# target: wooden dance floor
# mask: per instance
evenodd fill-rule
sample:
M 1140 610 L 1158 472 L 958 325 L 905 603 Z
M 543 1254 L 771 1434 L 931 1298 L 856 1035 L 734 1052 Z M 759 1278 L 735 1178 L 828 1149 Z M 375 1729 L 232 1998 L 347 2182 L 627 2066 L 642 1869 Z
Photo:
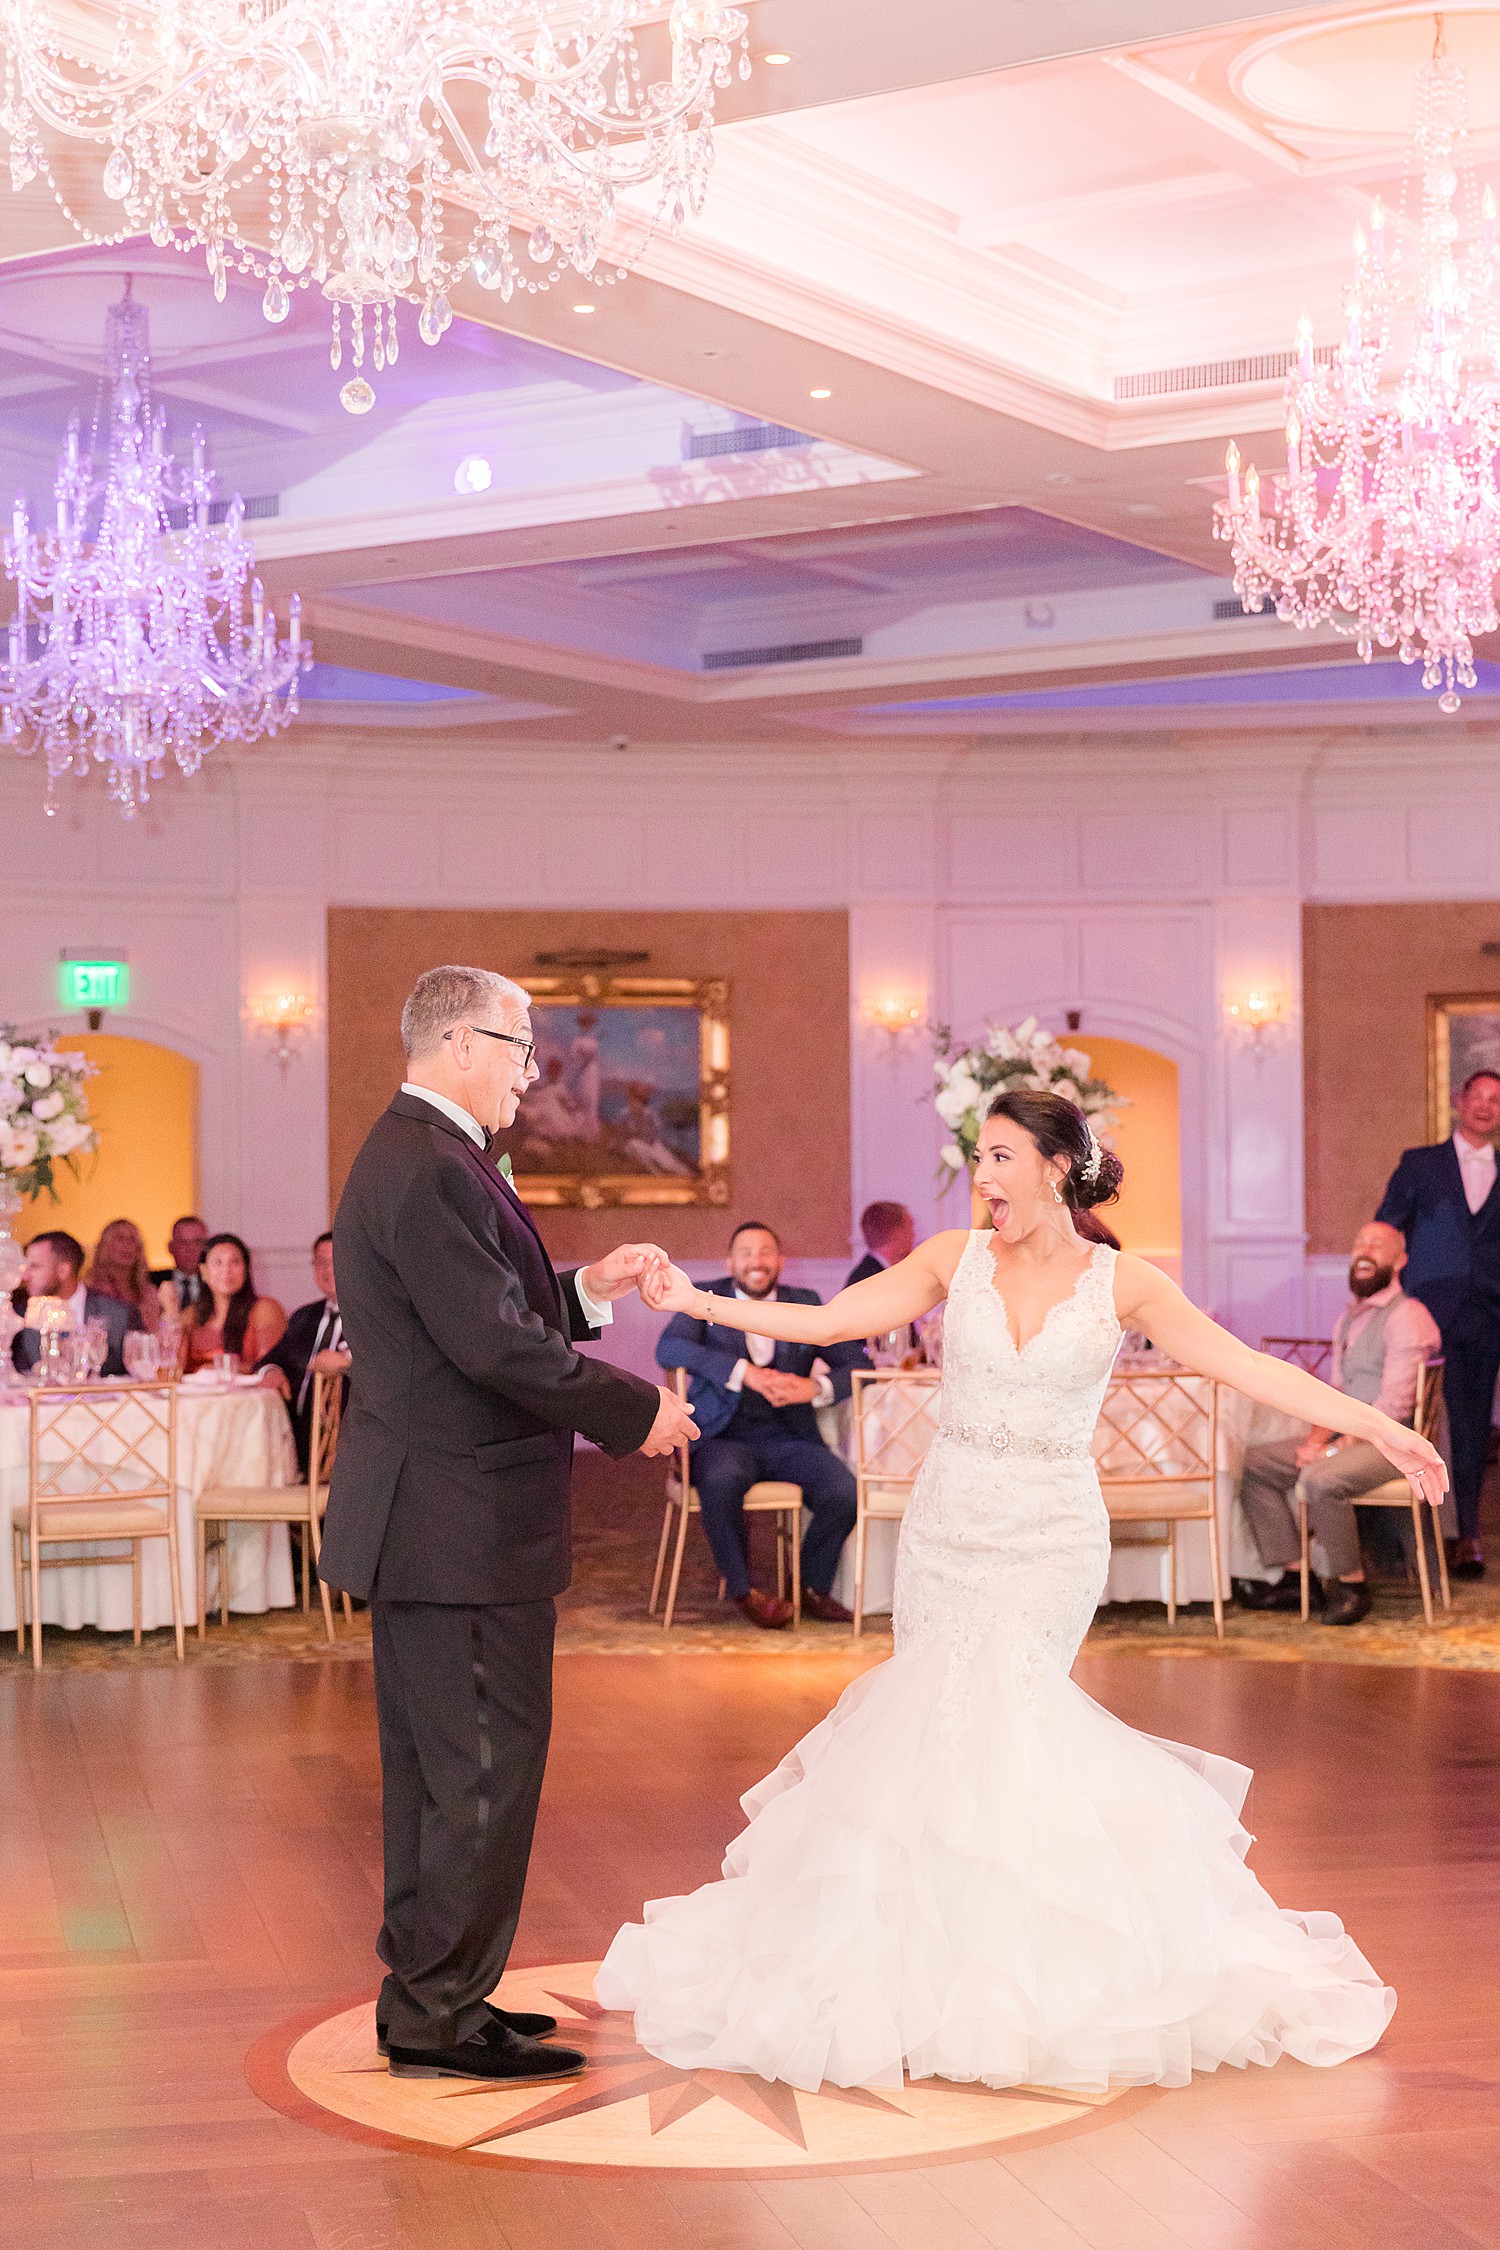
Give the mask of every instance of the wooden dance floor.
M 542 2168 L 414 2149 L 259 2096 L 245 2071 L 274 2096 L 299 2028 L 340 2015 L 373 1991 L 380 1832 L 370 1671 L 353 1661 L 0 1675 L 0 2243 L 43 2250 L 728 2250 L 1419 2250 L 1500 2244 L 1500 1677 L 1480 1673 L 1097 1655 L 1079 1667 L 1084 1686 L 1135 1724 L 1253 1762 L 1257 1869 L 1283 1904 L 1336 1909 L 1401 1996 L 1395 2023 L 1378 2053 L 1327 2073 L 1284 2062 L 1272 2072 L 1225 2073 L 1048 2129 L 1047 2104 L 1013 2145 L 767 2176 L 777 2105 L 668 2094 L 663 2130 L 697 2131 L 712 2114 L 746 2135 L 746 2171 Z M 827 1658 L 567 1657 L 558 1666 L 558 1731 L 517 1964 L 587 1964 L 643 1898 L 707 1879 L 735 1822 L 735 1800 L 827 1706 L 854 1668 L 833 1634 Z M 374 2070 L 352 2015 L 357 2068 Z

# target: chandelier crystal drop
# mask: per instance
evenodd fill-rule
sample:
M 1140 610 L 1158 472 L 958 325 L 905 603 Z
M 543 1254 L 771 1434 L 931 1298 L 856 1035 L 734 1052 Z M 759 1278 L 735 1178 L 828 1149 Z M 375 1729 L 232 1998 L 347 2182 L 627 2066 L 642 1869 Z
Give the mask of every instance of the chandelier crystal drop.
M 50 168 L 58 141 L 83 140 L 108 151 L 99 185 L 120 210 L 122 232 L 148 231 L 158 246 L 200 244 L 217 295 L 233 269 L 264 282 L 266 318 L 284 319 L 290 291 L 312 287 L 348 314 L 354 410 L 363 410 L 366 353 L 377 373 L 396 355 L 395 305 L 420 306 L 422 340 L 435 344 L 452 318 L 448 297 L 466 273 L 504 299 L 607 264 L 621 275 L 661 224 L 675 230 L 700 206 L 711 165 L 715 92 L 729 86 L 735 47 L 748 77 L 747 17 L 726 0 L 578 0 L 555 33 L 558 8 L 530 0 L 100 0 L 0 0 L 5 76 L 0 112 L 16 189 L 44 174 L 66 215 L 89 240 L 107 240 L 75 217 Z M 647 198 L 637 220 L 615 215 L 620 197 Z
M 195 773 L 207 751 L 224 740 L 246 742 L 277 733 L 298 713 L 298 679 L 312 657 L 301 631 L 300 600 L 290 597 L 288 637 L 279 640 L 275 615 L 267 609 L 236 495 L 219 524 L 212 523 L 214 486 L 201 430 L 194 430 L 192 466 L 180 468 L 166 448 L 164 414 L 152 404 L 148 320 L 127 279 L 124 298 L 107 312 L 99 408 L 86 444 L 77 421 L 70 423 L 55 482 L 56 527 L 33 531 L 24 498 L 17 498 L 3 550 L 4 572 L 17 589 L 0 676 L 0 738 L 23 755 L 44 754 L 48 777 L 46 811 L 57 812 L 57 782 L 68 773 L 86 777 L 91 763 L 107 767 L 109 796 L 130 820 L 171 757 L 185 776 Z
M 1215 534 L 1232 545 L 1236 587 L 1248 612 L 1272 605 L 1280 618 L 1304 629 L 1330 623 L 1369 662 L 1377 645 L 1417 664 L 1444 713 L 1460 709 L 1460 689 L 1475 687 L 1473 641 L 1500 628 L 1495 589 L 1500 566 L 1500 322 L 1497 318 L 1494 194 L 1478 195 L 1469 156 L 1465 73 L 1446 53 L 1439 16 L 1433 56 L 1417 73 L 1414 133 L 1394 222 L 1377 200 L 1355 237 L 1356 273 L 1345 298 L 1345 336 L 1334 353 L 1314 352 L 1312 323 L 1303 315 L 1287 393 L 1285 470 L 1264 484 L 1253 463 L 1242 473 L 1238 446 L 1228 447 L 1228 497 L 1215 508 Z M 1417 235 L 1416 271 L 1402 270 L 1407 231 Z

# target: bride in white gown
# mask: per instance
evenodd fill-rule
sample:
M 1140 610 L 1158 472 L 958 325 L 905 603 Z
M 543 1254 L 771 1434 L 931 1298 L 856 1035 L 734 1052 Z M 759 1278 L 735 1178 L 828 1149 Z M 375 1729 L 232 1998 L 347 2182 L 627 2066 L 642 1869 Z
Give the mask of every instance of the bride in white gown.
M 757 2074 L 801 2086 L 898 2087 L 905 2075 L 1095 2091 L 1124 2084 L 1184 2085 L 1193 2070 L 1295 2058 L 1332 2065 L 1377 2043 L 1396 2003 L 1334 1914 L 1279 1909 L 1244 1863 L 1251 1840 L 1237 1818 L 1251 1774 L 1228 1760 L 1138 1734 L 1089 1699 L 1068 1676 L 1105 1584 L 1110 1537 L 1089 1443 L 1123 1326 L 1143 1331 L 1176 1360 L 1308 1421 L 1368 1439 L 1435 1498 L 1445 1481 L 1440 1457 L 1410 1429 L 1233 1339 L 1145 1261 L 1079 1239 L 1071 1211 L 1114 1196 L 1121 1171 L 1074 1106 L 1048 1093 L 1001 1096 L 984 1125 L 975 1180 L 994 1230 L 940 1233 L 887 1273 L 847 1289 L 824 1308 L 710 1299 L 714 1321 L 820 1345 L 905 1324 L 947 1296 L 940 1424 L 901 1527 L 891 1660 L 851 1684 L 834 1709 L 743 1802 L 750 1823 L 729 1848 L 721 1881 L 654 1903 L 615 1937 L 595 1983 L 603 2007 L 633 2010 L 639 2043 L 671 2065 Z M 674 1267 L 642 1290 L 657 1306 L 703 1314 L 703 1294 Z

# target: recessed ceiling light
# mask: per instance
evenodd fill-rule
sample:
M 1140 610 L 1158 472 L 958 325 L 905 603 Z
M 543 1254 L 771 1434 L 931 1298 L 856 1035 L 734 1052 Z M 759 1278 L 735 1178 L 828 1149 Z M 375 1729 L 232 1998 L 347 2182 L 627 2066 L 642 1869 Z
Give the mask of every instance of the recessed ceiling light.
M 488 460 L 480 456 L 469 456 L 462 459 L 454 473 L 454 490 L 460 495 L 481 493 L 489 489 L 492 481 L 492 470 Z
M 783 52 L 768 52 L 763 54 L 760 59 L 765 64 L 772 67 L 786 66 L 794 59 L 790 54 Z
M 830 398 L 833 394 L 831 389 L 826 387 L 818 387 L 810 390 L 809 397 L 820 400 Z
M 589 302 L 581 302 L 573 305 L 572 309 L 575 314 L 584 315 L 590 315 L 596 312 L 598 308 L 596 304 Z

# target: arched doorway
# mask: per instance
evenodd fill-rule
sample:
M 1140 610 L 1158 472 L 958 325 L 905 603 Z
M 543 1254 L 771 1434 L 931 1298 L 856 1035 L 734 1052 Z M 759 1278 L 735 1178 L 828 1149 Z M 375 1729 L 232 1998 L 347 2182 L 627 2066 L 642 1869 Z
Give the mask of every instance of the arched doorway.
M 54 1227 L 68 1230 L 89 1249 L 109 1220 L 128 1216 L 141 1227 L 152 1264 L 166 1263 L 166 1239 L 173 1220 L 198 1206 L 199 1071 L 197 1064 L 177 1051 L 145 1040 L 112 1033 L 68 1033 L 59 1042 L 70 1051 L 82 1051 L 98 1068 L 88 1085 L 90 1111 L 99 1129 L 99 1151 L 79 1161 L 80 1179 L 58 1166 L 56 1205 L 44 1195 L 27 1208 L 16 1231 L 22 1239 Z
M 1179 1069 L 1175 1061 L 1153 1049 L 1122 1039 L 1082 1032 L 1068 1035 L 1090 1055 L 1094 1072 L 1129 1100 L 1114 1140 L 1126 1174 L 1119 1202 L 1104 1213 L 1125 1248 L 1147 1257 L 1181 1281 L 1182 1215 Z

